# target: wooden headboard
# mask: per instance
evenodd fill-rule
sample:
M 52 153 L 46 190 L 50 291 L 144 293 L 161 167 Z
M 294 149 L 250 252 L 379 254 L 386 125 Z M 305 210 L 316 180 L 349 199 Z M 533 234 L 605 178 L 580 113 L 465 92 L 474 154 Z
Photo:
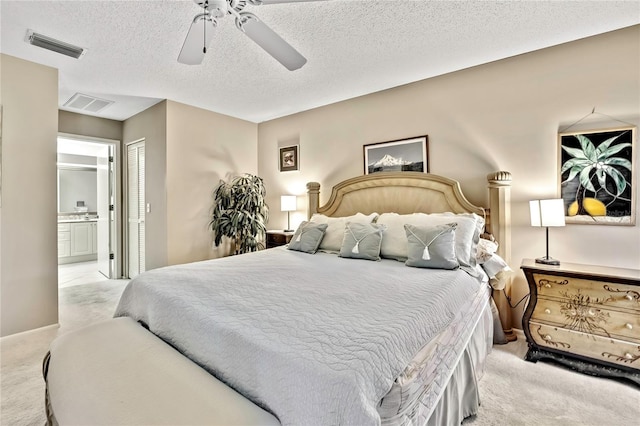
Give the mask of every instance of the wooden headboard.
M 315 213 L 338 217 L 351 215 L 360 212 L 365 214 L 391 212 L 402 214 L 451 212 L 456 213 L 475 213 L 486 218 L 486 231 L 493 235 L 500 244 L 499 254 L 508 262 L 510 257 L 510 204 L 509 189 L 511 181 L 511 173 L 502 171 L 487 175 L 490 203 L 486 208 L 474 205 L 468 201 L 462 192 L 459 182 L 449 178 L 429 173 L 411 172 L 376 173 L 352 178 L 339 183 L 333 187 L 329 201 L 323 206 L 319 205 L 320 184 L 316 182 L 307 183 L 308 201 L 308 218 Z

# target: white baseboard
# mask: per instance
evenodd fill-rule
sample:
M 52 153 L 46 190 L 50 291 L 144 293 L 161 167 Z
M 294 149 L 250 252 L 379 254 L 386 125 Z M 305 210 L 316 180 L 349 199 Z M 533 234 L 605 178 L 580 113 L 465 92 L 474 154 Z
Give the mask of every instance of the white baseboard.
M 59 323 L 50 325 L 30 330 L 23 332 L 13 334 L 6 336 L 0 338 L 0 343 L 8 343 L 14 340 L 16 340 L 32 334 L 45 331 L 51 329 L 55 329 L 59 328 Z

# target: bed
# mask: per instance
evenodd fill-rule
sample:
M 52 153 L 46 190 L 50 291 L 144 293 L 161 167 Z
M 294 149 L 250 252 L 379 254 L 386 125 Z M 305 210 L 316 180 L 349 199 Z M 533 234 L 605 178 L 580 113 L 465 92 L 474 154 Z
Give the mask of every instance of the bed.
M 308 183 L 308 220 L 301 225 L 289 247 L 281 247 L 233 257 L 162 268 L 146 272 L 128 283 L 114 316 L 133 318 L 174 348 L 258 406 L 273 414 L 283 425 L 316 424 L 340 424 L 429 425 L 455 424 L 475 413 L 479 404 L 477 385 L 493 340 L 494 330 L 501 330 L 492 299 L 488 276 L 479 265 L 464 263 L 475 256 L 475 248 L 460 245 L 460 236 L 470 232 L 477 238 L 482 231 L 499 239 L 502 258 L 508 259 L 509 236 L 508 173 L 499 172 L 489 176 L 490 209 L 473 205 L 464 196 L 457 181 L 431 174 L 407 172 L 371 174 L 347 180 L 335 186 L 326 205 L 319 206 L 320 184 Z M 399 245 L 385 235 L 413 219 L 429 221 L 429 226 L 403 225 L 403 236 L 410 241 L 407 256 L 392 255 Z M 378 256 L 386 250 L 385 258 L 368 257 L 378 244 Z M 418 240 L 419 252 L 413 250 L 411 233 Z M 434 234 L 430 244 L 421 241 Z M 314 250 L 302 245 L 310 240 Z M 432 241 L 444 241 L 439 247 Z M 352 236 L 351 246 L 344 247 Z

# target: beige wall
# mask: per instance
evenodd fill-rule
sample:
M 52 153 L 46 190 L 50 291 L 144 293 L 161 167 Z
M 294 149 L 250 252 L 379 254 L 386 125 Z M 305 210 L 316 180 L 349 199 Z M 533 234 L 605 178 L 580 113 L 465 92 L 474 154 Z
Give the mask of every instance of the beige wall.
M 212 192 L 221 180 L 243 173 L 257 173 L 257 124 L 168 100 L 167 105 L 167 224 L 168 264 L 176 264 L 208 259 L 218 257 L 218 251 L 212 249 L 212 233 L 208 230 L 209 216 L 212 204 Z
M 58 70 L 5 55 L 0 55 L 2 104 L 3 108 L 2 139 L 2 200 L 0 226 L 1 231 L 0 238 L 1 267 L 0 274 L 0 335 L 4 336 L 56 323 L 58 319 L 57 240 L 56 221 L 56 142 L 58 126 Z
M 122 141 L 123 131 L 123 122 L 120 121 L 96 117 L 60 110 L 59 109 L 58 126 L 59 133 L 64 133 Z
M 280 193 L 304 194 L 306 181 L 322 182 L 321 202 L 327 201 L 331 186 L 340 181 L 363 173 L 363 144 L 421 135 L 429 135 L 430 172 L 458 179 L 466 195 L 475 204 L 485 204 L 487 200 L 485 175 L 493 171 L 506 170 L 513 172 L 512 203 L 512 267 L 518 271 L 514 298 L 519 299 L 527 290 L 523 275 L 518 269 L 522 258 L 534 258 L 544 254 L 545 244 L 544 229 L 529 227 L 528 201 L 537 198 L 554 198 L 558 196 L 558 168 L 557 133 L 589 113 L 594 109 L 606 115 L 637 125 L 640 121 L 640 25 L 472 68 L 263 123 L 258 126 L 258 171 L 266 181 L 269 205 L 277 206 Z M 635 268 L 640 268 L 640 226 L 628 227 L 572 225 L 550 230 L 550 255 L 564 261 Z M 277 147 L 300 143 L 300 172 L 279 173 L 277 166 Z M 590 128 L 618 126 L 618 121 L 596 114 L 582 121 L 581 125 Z M 283 228 L 286 224 L 286 215 L 272 208 L 270 228 Z M 636 192 L 640 186 L 640 149 L 636 142 Z M 299 198 L 298 222 L 304 215 L 304 198 Z
M 141 139 L 145 139 L 145 196 L 150 209 L 145 218 L 145 248 L 146 252 L 145 261 L 147 270 L 153 269 L 167 265 L 167 186 L 166 178 L 167 120 L 167 101 L 163 101 L 126 120 L 123 126 L 123 158 L 126 158 L 126 145 Z M 122 185 L 127 185 L 125 180 Z
M 164 101 L 123 122 L 123 138 L 125 144 L 144 138 L 146 162 L 146 200 L 150 205 L 150 211 L 146 215 L 146 270 L 171 264 L 184 263 L 218 257 L 221 253 L 211 248 L 212 237 L 208 227 L 208 216 L 211 206 L 211 193 L 220 180 L 239 173 L 257 173 L 257 124 L 171 101 Z

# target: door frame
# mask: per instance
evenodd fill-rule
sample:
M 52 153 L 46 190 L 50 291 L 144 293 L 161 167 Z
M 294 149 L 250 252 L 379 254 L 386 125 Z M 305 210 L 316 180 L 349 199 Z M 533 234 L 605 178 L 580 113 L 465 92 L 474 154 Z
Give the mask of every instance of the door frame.
M 129 240 L 128 211 L 129 207 L 128 188 L 128 149 L 130 145 L 142 143 L 146 146 L 146 138 L 143 137 L 129 142 L 126 142 L 123 147 L 123 160 L 124 158 L 122 181 L 123 194 L 122 195 L 123 205 L 122 214 L 124 226 L 123 229 L 123 258 L 123 277 L 129 278 Z M 146 186 L 145 188 L 145 203 L 146 205 Z M 147 210 L 145 205 L 145 217 Z M 145 177 L 145 186 L 146 184 L 146 175 Z M 146 225 L 146 216 L 145 218 L 145 227 Z M 145 150 L 145 158 L 146 156 L 146 148 Z
M 122 204 L 122 181 L 121 152 L 122 142 L 119 140 L 103 138 L 60 132 L 59 131 L 57 137 L 84 142 L 109 145 L 113 146 L 114 158 L 114 171 L 115 175 L 114 190 L 114 212 L 115 238 L 114 243 L 111 248 L 114 254 L 114 269 L 115 277 L 111 279 L 118 279 L 123 277 L 123 268 L 122 263 L 123 249 Z

